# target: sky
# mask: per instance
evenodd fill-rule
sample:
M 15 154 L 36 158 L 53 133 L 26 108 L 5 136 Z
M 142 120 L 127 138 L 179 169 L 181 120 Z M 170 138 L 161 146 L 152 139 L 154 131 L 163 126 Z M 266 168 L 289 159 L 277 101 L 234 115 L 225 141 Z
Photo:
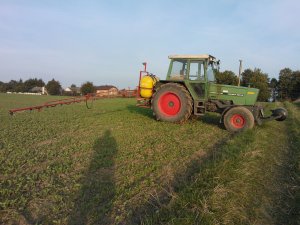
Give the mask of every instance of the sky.
M 97 0 L 76 1 L 64 0 L 0 0 L 0 81 L 8 82 L 11 78 L 15 80 L 33 78 L 41 78 L 46 82 L 53 78 L 60 81 L 64 88 L 74 83 L 78 86 L 87 81 L 91 81 L 96 85 L 112 84 L 120 88 L 134 88 L 138 83 L 139 72 L 142 68 L 142 62 L 148 62 L 148 71 L 157 75 L 162 79 L 166 78 L 169 62 L 168 55 L 175 54 L 210 54 L 221 60 L 221 71 L 228 70 L 238 73 L 239 65 L 239 59 L 243 59 L 243 68 L 259 68 L 271 77 L 278 78 L 279 71 L 286 67 L 296 70 L 300 70 L 300 15 L 300 0 L 217 0 L 211 1 L 147 0 L 109 0 L 105 1 Z

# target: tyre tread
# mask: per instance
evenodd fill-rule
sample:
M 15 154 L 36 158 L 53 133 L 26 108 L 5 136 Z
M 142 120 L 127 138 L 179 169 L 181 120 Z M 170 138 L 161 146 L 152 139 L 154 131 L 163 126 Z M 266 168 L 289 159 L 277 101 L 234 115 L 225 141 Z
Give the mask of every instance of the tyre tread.
M 156 114 L 153 107 L 154 103 L 155 102 L 153 102 L 157 93 L 159 93 L 160 90 L 168 87 L 172 87 L 179 90 L 180 91 L 182 91 L 185 97 L 185 101 L 187 101 L 187 108 L 186 112 L 182 118 L 174 123 L 183 123 L 188 120 L 192 113 L 193 107 L 192 102 L 192 98 L 190 94 L 186 88 L 182 85 L 177 83 L 165 83 L 167 84 L 163 84 L 158 87 L 153 94 L 151 100 L 151 108 L 153 112 L 153 114 L 156 118 L 156 119 L 160 121 L 163 119 L 158 115 L 156 115 Z

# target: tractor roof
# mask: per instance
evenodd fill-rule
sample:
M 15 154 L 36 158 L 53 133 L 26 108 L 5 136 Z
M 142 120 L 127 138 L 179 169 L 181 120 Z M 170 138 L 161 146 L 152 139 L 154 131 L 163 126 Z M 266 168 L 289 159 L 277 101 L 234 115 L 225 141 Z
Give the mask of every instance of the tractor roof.
M 169 59 L 206 59 L 215 60 L 215 57 L 212 56 L 207 54 L 200 54 L 198 55 L 171 55 L 170 54 Z

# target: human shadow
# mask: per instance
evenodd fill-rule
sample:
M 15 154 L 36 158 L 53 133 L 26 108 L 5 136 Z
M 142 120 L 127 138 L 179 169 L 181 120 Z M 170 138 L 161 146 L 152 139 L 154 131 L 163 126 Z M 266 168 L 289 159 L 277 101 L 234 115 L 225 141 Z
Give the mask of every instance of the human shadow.
M 88 168 L 81 181 L 82 185 L 80 190 L 77 195 L 74 208 L 69 217 L 68 224 L 73 225 L 78 224 L 82 225 L 87 224 L 99 224 L 103 225 L 108 224 L 112 224 L 113 219 L 110 216 L 113 201 L 115 194 L 114 169 L 114 161 L 118 150 L 116 140 L 112 136 L 110 131 L 106 130 L 102 137 L 95 140 L 93 148 L 93 156 Z
M 143 115 L 152 119 L 154 118 L 153 115 L 152 110 L 148 108 L 143 108 L 136 106 L 132 105 L 128 105 L 127 108 L 129 111 L 130 112 L 135 114 L 139 114 Z

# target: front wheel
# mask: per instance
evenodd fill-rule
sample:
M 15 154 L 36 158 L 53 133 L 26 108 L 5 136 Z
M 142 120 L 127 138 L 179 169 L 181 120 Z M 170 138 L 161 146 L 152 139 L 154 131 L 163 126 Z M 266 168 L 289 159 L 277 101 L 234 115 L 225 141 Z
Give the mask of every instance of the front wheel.
M 247 108 L 243 107 L 233 107 L 226 112 L 224 116 L 224 124 L 226 129 L 230 132 L 240 132 L 248 129 L 252 129 L 254 125 L 254 117 L 253 115 Z

